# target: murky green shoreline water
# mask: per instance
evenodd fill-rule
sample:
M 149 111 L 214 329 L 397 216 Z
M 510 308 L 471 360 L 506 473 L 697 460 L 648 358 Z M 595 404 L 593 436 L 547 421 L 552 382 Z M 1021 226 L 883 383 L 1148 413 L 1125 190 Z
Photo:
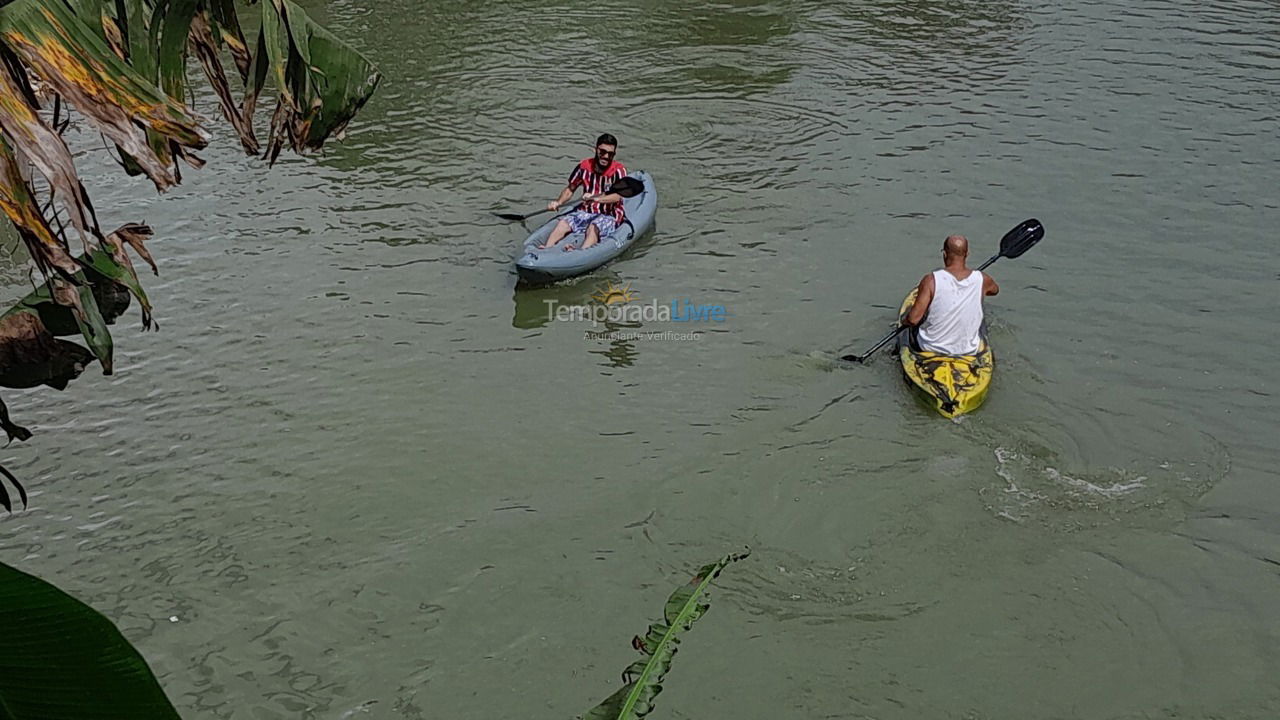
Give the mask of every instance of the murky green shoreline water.
M 736 2 L 681 9 L 665 2 L 606 7 L 394 1 L 371 7 L 351 2 L 305 3 L 318 19 L 368 52 L 387 77 L 344 143 L 317 160 L 284 159 L 274 172 L 241 157 L 225 130 L 208 166 L 162 200 L 91 151 L 80 160 L 104 225 L 142 219 L 155 226 L 163 276 L 149 282 L 162 332 L 117 331 L 117 376 L 89 372 L 66 391 L 6 392 L 12 413 L 37 436 L 0 457 L 33 490 L 32 509 L 0 520 L 5 560 L 55 581 L 109 615 L 140 646 L 186 717 L 263 718 L 576 716 L 609 693 L 633 652 L 627 645 L 686 571 L 747 544 L 754 553 L 719 580 L 713 610 L 687 637 L 656 712 L 663 717 L 1021 718 L 1270 718 L 1280 711 L 1279 492 L 1274 481 L 1274 295 L 1280 267 L 1267 240 L 1277 223 L 1278 18 L 1268 3 L 897 3 Z M 984 258 L 1007 228 L 1034 215 L 1049 235 L 1030 255 L 991 268 L 1005 290 L 989 308 L 998 369 L 988 404 L 960 424 L 939 420 L 915 402 L 887 356 L 869 367 L 835 367 L 828 358 L 880 336 L 907 287 L 932 266 L 943 235 L 964 232 Z M 612 267 L 581 282 L 543 291 L 517 290 L 511 262 L 522 234 L 488 213 L 538 208 L 598 131 L 619 134 L 624 163 L 655 173 L 662 198 L 657 232 Z M 581 326 L 542 320 L 545 299 L 579 303 L 606 282 L 629 284 L 644 300 L 694 297 L 726 305 L 732 316 L 694 343 L 586 340 Z

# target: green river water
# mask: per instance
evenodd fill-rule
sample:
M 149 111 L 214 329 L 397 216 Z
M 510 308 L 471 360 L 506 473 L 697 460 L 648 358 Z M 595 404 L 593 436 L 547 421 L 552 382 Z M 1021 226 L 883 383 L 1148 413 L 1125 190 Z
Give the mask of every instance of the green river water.
M 103 611 L 139 646 L 185 718 L 574 718 L 611 693 L 636 653 L 628 645 L 697 566 L 750 546 L 716 583 L 711 611 L 686 637 L 652 718 L 1096 719 L 1280 717 L 1280 490 L 1276 468 L 1276 228 L 1280 223 L 1280 12 L 1274 2 L 1087 1 L 594 3 L 308 0 L 313 17 L 369 55 L 385 79 L 344 140 L 317 158 L 246 159 L 220 120 L 209 166 L 163 197 L 117 170 L 86 131 L 79 161 L 104 227 L 141 220 L 154 226 L 161 277 L 146 279 L 162 330 L 139 333 L 135 309 L 117 325 L 117 374 L 91 369 L 66 390 L 6 391 L 10 412 L 37 435 L 0 455 L 32 492 L 31 509 L 0 517 L 4 561 L 49 579 Z M 917 403 L 888 353 L 866 367 L 833 362 L 882 336 L 907 288 L 936 265 L 943 236 L 964 233 L 984 260 L 1006 230 L 1029 216 L 1044 222 L 1047 238 L 1027 255 L 992 267 L 1004 291 L 987 305 L 998 370 L 985 407 L 955 423 Z M 526 231 L 489 214 L 537 210 L 602 131 L 618 135 L 622 162 L 654 173 L 661 198 L 657 231 L 604 271 L 548 290 L 517 289 L 513 261 Z M 546 320 L 546 301 L 579 304 L 608 283 L 630 287 L 641 301 L 723 304 L 724 323 L 615 325 L 621 331 L 699 330 L 698 340 L 587 338 L 588 324 Z M 4 268 L 11 299 L 25 293 L 17 260 Z

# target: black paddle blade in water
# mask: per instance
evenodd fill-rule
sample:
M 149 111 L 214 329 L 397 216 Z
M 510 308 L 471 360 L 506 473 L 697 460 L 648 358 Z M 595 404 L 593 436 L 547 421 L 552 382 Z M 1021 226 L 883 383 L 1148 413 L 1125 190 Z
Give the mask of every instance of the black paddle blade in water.
M 1041 223 L 1036 219 L 1032 218 L 1024 221 L 1010 231 L 1000 240 L 1000 255 L 1011 259 L 1016 258 L 1027 251 L 1044 237 L 1045 231 Z

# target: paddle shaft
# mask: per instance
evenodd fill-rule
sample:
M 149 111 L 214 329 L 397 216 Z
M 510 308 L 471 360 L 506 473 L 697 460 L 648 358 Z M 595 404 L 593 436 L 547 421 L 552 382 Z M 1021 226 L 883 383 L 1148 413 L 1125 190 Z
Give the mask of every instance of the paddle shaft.
M 997 253 L 977 268 L 977 271 L 981 272 L 1002 257 L 1003 257 L 1003 253 Z
M 513 221 L 523 221 L 538 215 L 549 212 L 558 212 L 568 206 L 576 204 L 571 200 L 556 208 L 554 211 L 549 208 L 544 208 L 534 212 L 523 215 L 505 214 L 501 213 L 497 214 L 500 218 Z
M 585 194 L 575 201 L 571 198 L 556 208 L 555 211 L 559 211 L 565 208 L 565 206 L 575 205 L 588 202 L 587 197 L 591 197 Z M 551 212 L 551 208 L 544 208 L 525 217 L 531 217 L 546 212 Z M 601 197 L 613 193 L 612 188 L 595 197 Z
M 903 325 L 899 325 L 870 349 L 861 355 L 844 355 L 841 359 L 859 362 L 863 362 L 872 355 L 898 336 L 907 326 Z
M 553 210 L 549 208 L 545 208 L 522 216 L 518 216 L 520 221 L 526 220 L 529 218 L 548 212 L 557 212 L 563 209 L 567 205 L 571 205 L 576 204 L 571 200 Z M 499 215 L 505 219 L 514 219 L 508 217 Z
M 526 219 L 548 212 L 553 211 L 549 208 L 546 208 L 521 216 L 521 220 Z M 559 210 L 559 208 L 556 209 Z
M 643 183 L 629 176 L 617 180 L 601 195 L 618 194 L 624 199 L 637 195 L 643 191 Z M 494 213 L 499 217 L 505 220 L 522 222 L 527 219 L 547 212 L 553 212 L 549 207 L 523 215 L 500 213 Z M 571 200 L 567 200 L 554 210 L 558 211 L 571 204 Z M 577 202 L 586 202 L 586 192 Z

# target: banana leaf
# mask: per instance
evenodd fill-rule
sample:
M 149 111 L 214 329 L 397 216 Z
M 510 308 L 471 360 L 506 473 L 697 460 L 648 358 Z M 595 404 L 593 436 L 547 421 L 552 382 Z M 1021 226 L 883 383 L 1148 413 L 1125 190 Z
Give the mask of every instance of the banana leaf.
M 50 228 L 21 170 L 21 166 L 13 149 L 5 138 L 0 135 L 0 206 L 16 228 L 41 272 L 47 275 L 55 269 L 65 275 L 74 274 L 80 268 L 70 255 L 63 240 Z M 72 162 L 70 156 L 60 137 L 53 135 L 56 145 L 44 147 L 59 164 L 63 161 Z M 7 106 L 20 99 L 5 94 L 3 79 L 8 73 L 0 67 L 0 106 Z M 12 116 L 10 106 L 0 110 L 0 124 L 6 128 L 5 119 Z M 38 119 L 39 127 L 45 127 Z M 80 183 L 75 180 L 77 190 Z
M 248 82 L 251 57 L 239 21 L 235 5 L 235 0 L 209 0 L 208 5 L 218 30 L 217 36 L 227 47 L 233 58 L 243 82 Z
M 142 238 L 151 236 L 152 232 L 150 227 L 142 224 L 130 223 L 119 228 L 107 236 L 103 246 L 94 248 L 81 259 L 87 268 L 126 289 L 138 299 L 142 314 L 142 325 L 144 330 L 152 328 L 152 307 L 132 265 L 132 261 L 124 250 L 126 244 L 134 248 L 151 267 L 154 273 L 158 275 L 158 271 L 153 260 L 143 244 Z M 90 282 L 97 279 L 90 277 Z
M 44 282 L 0 315 L 0 320 L 22 313 L 30 313 L 39 319 L 44 330 L 51 336 L 64 336 L 80 334 L 73 305 L 60 302 L 73 303 L 79 301 L 78 292 L 75 299 L 55 299 L 57 294 L 50 287 L 50 283 Z M 115 258 L 106 259 L 104 250 L 95 250 L 93 254 L 97 256 L 87 270 L 71 278 L 91 288 L 98 309 L 106 324 L 111 325 L 129 306 L 129 293 L 137 294 L 126 281 L 110 280 L 100 275 L 95 265 L 113 273 L 126 274 L 126 270 L 112 270 L 109 266 Z M 0 341 L 11 339 L 6 334 Z M 8 335 L 21 335 L 21 332 Z
M 179 716 L 141 655 L 106 617 L 45 581 L 0 562 L 0 668 L 0 720 L 177 720 Z
M 16 354 L 6 352 L 0 365 L 0 378 L 15 373 L 24 377 L 33 371 L 31 366 L 66 365 L 65 359 L 75 360 L 75 356 L 34 335 L 58 336 L 79 333 L 103 366 L 104 374 L 112 374 L 113 343 L 107 327 L 129 306 L 128 293 L 137 298 L 141 307 L 143 330 L 153 328 L 152 307 L 123 246 L 131 246 L 155 271 L 155 265 L 142 240 L 151 235 L 151 228 L 140 224 L 126 224 L 108 235 L 104 244 L 91 250 L 76 261 L 84 268 L 68 278 L 54 278 L 42 284 L 0 316 L 0 344 L 17 342 L 24 348 Z M 3 324 L 8 317 L 26 312 L 38 319 L 37 323 Z M 0 382 L 9 387 L 26 386 Z
M 66 3 L 87 26 L 94 27 L 96 23 L 100 22 L 107 2 L 111 2 L 113 0 L 64 0 Z
M 144 328 L 152 325 L 151 305 L 122 246 L 129 245 L 156 269 L 142 242 L 145 233 L 119 230 L 103 238 L 92 204 L 78 177 L 58 125 L 64 101 L 115 145 L 127 174 L 146 174 L 160 191 L 180 182 L 177 158 L 197 167 L 204 163 L 192 152 L 207 145 L 209 136 L 185 104 L 187 52 L 197 54 L 224 113 L 250 155 L 261 151 L 253 129 L 254 106 L 273 72 L 279 97 L 265 154 L 273 164 L 286 141 L 298 153 L 320 148 L 328 137 L 339 134 L 373 93 L 381 75 L 363 56 L 320 27 L 293 0 L 265 0 L 254 53 L 248 51 L 234 0 L 0 0 L 0 209 L 13 222 L 47 282 L 31 296 L 0 316 L 0 379 L 23 383 L 49 376 L 44 385 L 64 386 L 66 373 L 84 366 L 83 356 L 52 336 L 80 332 L 107 374 L 112 370 L 112 340 L 105 326 L 128 305 L 129 292 L 140 301 Z M 218 54 L 226 46 L 246 87 L 243 103 L 236 105 Z M 63 221 L 79 232 L 86 254 L 73 258 Z M 30 432 L 9 422 L 0 402 L 0 427 L 12 437 L 27 438 Z M 37 200 L 31 166 L 47 181 L 50 197 Z M 45 97 L 54 97 L 52 123 L 39 113 Z
M 286 138 L 295 152 L 319 149 L 330 135 L 340 133 L 372 94 L 381 76 L 368 60 L 310 19 L 301 8 L 290 0 L 264 0 L 262 22 L 250 72 L 250 84 L 244 110 L 250 116 L 270 70 L 280 97 L 272 118 L 267 153 L 270 162 L 274 162 Z
M 651 624 L 644 638 L 636 635 L 631 644 L 646 657 L 633 662 L 622 674 L 625 685 L 584 716 L 584 720 L 634 720 L 645 717 L 652 711 L 655 699 L 662 689 L 662 681 L 669 670 L 680 641 L 679 636 L 709 609 L 708 586 L 728 564 L 746 557 L 748 553 L 727 556 L 717 562 L 703 566 L 689 583 L 676 589 L 669 598 L 664 608 L 664 621 Z
M 102 365 L 103 373 L 109 375 L 113 373 L 113 341 L 103 316 L 100 311 L 92 287 L 86 284 L 74 286 L 61 279 L 55 278 L 50 281 L 54 288 L 54 295 L 60 305 L 71 306 L 73 317 L 87 344 Z
M 80 234 L 82 241 L 87 243 L 90 237 L 98 238 L 97 224 L 92 215 L 92 209 L 84 189 L 77 175 L 71 153 L 59 134 L 49 127 L 36 112 L 33 96 L 24 73 L 19 70 L 11 54 L 6 54 L 6 62 L 0 72 L 0 125 L 5 131 L 18 155 L 8 149 L 1 150 L 7 157 L 2 161 L 22 165 L 14 159 L 19 156 L 28 160 L 48 181 L 53 198 L 60 200 L 67 211 L 72 224 Z
M 250 123 L 234 100 L 217 51 L 219 38 L 227 43 L 243 76 L 247 71 L 249 60 L 233 3 L 228 0 L 102 0 L 70 0 L 70 4 L 84 23 L 92 28 L 101 27 L 101 35 L 137 73 L 160 87 L 168 97 L 180 103 L 184 102 L 188 91 L 186 67 L 188 44 L 198 57 L 214 90 L 223 114 L 237 132 L 247 153 L 256 154 L 259 148 Z M 167 138 L 153 130 L 147 130 L 148 147 L 167 165 L 177 156 L 198 167 L 203 162 L 191 153 L 173 145 Z M 141 173 L 140 165 L 122 148 L 117 147 L 127 173 Z M 218 34 L 212 30 L 216 21 Z
M 151 0 L 153 4 L 148 30 L 150 47 L 154 54 L 156 76 L 145 76 L 150 80 L 156 81 L 168 97 L 179 103 L 183 103 L 186 89 L 186 48 L 192 22 L 198 8 L 198 0 Z M 180 157 L 198 167 L 204 163 L 174 143 L 160 132 L 149 128 L 147 132 L 148 143 L 154 154 L 167 163 L 172 163 L 173 157 Z
M 50 85 L 100 131 L 127 153 L 162 191 L 179 181 L 167 158 L 157 155 L 143 128 L 180 149 L 199 149 L 207 144 L 209 136 L 180 101 L 166 96 L 151 79 L 140 74 L 111 49 L 100 30 L 89 27 L 64 3 L 45 0 L 16 0 L 0 7 L 0 40 L 42 79 Z M 130 48 L 136 44 L 131 27 Z
M 230 85 L 218 54 L 218 35 L 214 34 L 214 22 L 207 11 L 202 11 L 194 16 L 190 27 L 189 40 L 218 99 L 220 108 L 224 117 L 236 131 L 246 154 L 255 155 L 260 151 L 260 146 L 255 135 L 251 117 L 245 116 L 242 105 L 238 105 L 232 96 Z M 247 50 L 245 50 L 245 69 L 247 70 Z M 239 65 L 240 57 L 236 56 Z
M 144 0 L 123 0 L 123 5 L 118 8 L 117 24 L 121 27 L 128 53 L 127 58 L 130 65 L 143 77 L 153 79 L 157 76 L 156 53 L 148 27 L 149 15 Z
M 199 7 L 199 0 L 155 0 L 155 8 L 151 25 L 152 43 L 157 49 L 157 56 L 160 85 L 171 98 L 180 101 L 184 98 L 185 77 L 186 45 L 192 21 Z
M 63 313 L 70 317 L 103 367 L 105 373 L 111 374 L 113 366 L 113 343 L 91 285 L 80 270 L 82 263 L 73 259 L 66 251 L 65 241 L 54 234 L 39 209 L 19 168 L 17 158 L 6 141 L 0 137 L 0 205 L 18 230 L 30 250 L 39 268 L 46 273 L 54 267 L 59 271 L 59 276 L 51 278 L 38 289 L 4 314 L 26 310 L 40 314 L 41 307 L 50 313 Z M 117 254 L 112 254 L 99 272 L 131 289 L 136 286 L 139 293 L 141 288 L 131 267 L 123 267 L 116 259 Z M 144 325 L 150 323 L 150 305 L 141 293 L 138 301 L 143 305 Z M 0 119 L 12 118 L 4 110 L 0 110 Z M 64 153 L 66 149 L 55 133 L 54 137 Z M 74 180 L 76 190 L 83 192 L 78 180 Z M 0 69 L 0 77 L 8 77 L 5 69 Z M 118 239 L 112 249 L 120 246 Z

